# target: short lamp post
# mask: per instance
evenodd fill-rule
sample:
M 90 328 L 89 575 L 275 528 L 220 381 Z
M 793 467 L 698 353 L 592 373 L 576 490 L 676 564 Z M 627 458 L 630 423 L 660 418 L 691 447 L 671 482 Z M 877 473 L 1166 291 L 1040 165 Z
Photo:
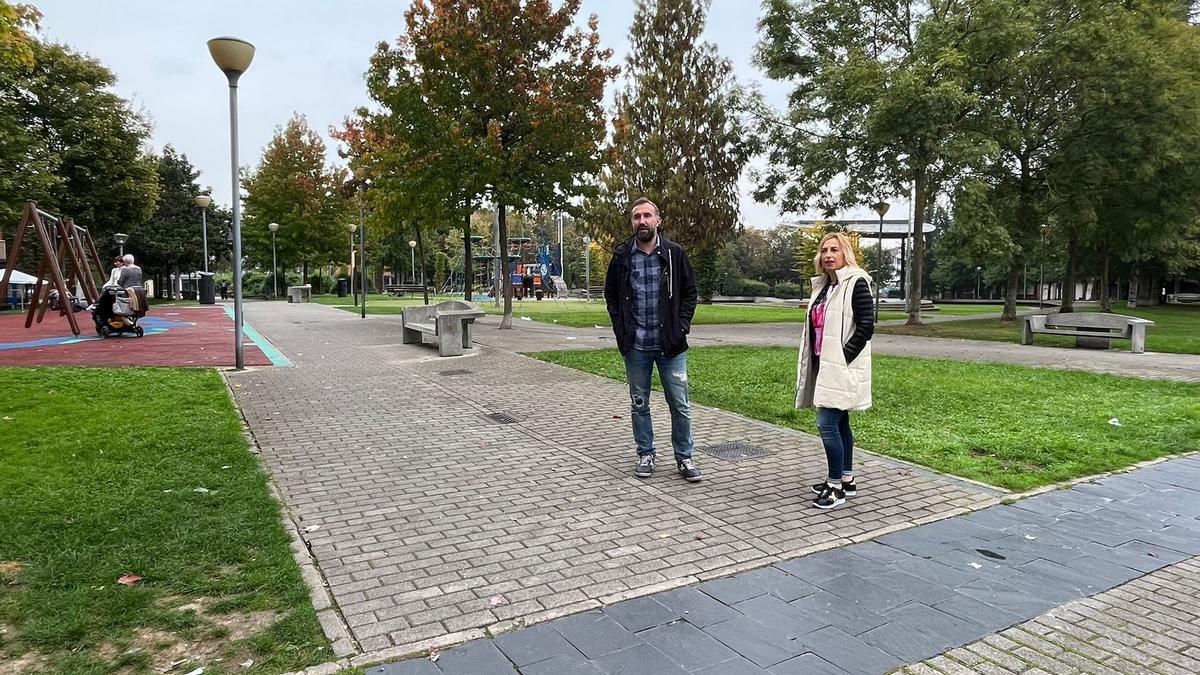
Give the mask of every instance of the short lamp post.
M 880 201 L 870 207 L 879 215 L 878 249 L 877 252 L 877 265 L 880 269 L 875 270 L 876 277 L 875 280 L 875 322 L 878 323 L 880 314 L 880 296 L 882 257 L 883 230 L 884 218 L 890 207 L 889 203 Z
M 204 272 L 209 272 L 209 257 L 207 243 L 207 235 L 206 214 L 207 208 L 212 204 L 212 198 L 208 195 L 197 195 L 194 199 L 195 204 L 201 209 L 202 217 L 202 235 Z
M 582 238 L 582 242 L 584 245 L 585 279 L 585 293 L 587 294 L 587 298 L 590 302 L 590 237 L 585 234 Z
M 1038 288 L 1038 306 L 1040 311 L 1044 305 L 1044 258 L 1045 246 L 1044 242 L 1047 226 L 1042 223 L 1039 233 L 1039 265 Z
M 416 277 L 415 258 L 415 248 L 418 243 L 414 240 L 409 240 L 408 244 L 410 248 L 410 265 L 412 273 L 413 285 L 417 283 Z
M 120 255 L 123 257 L 124 253 L 124 244 L 128 241 L 129 235 L 122 233 L 115 233 L 113 236 L 115 241 L 119 246 Z
M 243 323 L 243 305 L 240 192 L 238 164 L 238 141 L 237 88 L 239 77 L 250 67 L 256 48 L 249 42 L 234 37 L 217 37 L 206 42 L 215 63 L 227 77 L 229 89 L 230 120 L 232 205 L 232 232 L 233 248 L 232 255 L 234 290 L 234 311 L 235 369 L 244 370 Z
M 354 235 L 358 227 L 357 223 L 351 223 L 348 227 L 350 235 L 350 258 L 349 279 L 352 292 L 353 301 L 354 305 L 358 305 L 357 287 L 355 284 L 355 258 Z
M 277 274 L 278 272 L 276 250 L 276 233 L 280 226 L 275 222 L 270 222 L 268 227 L 272 235 L 272 261 L 273 297 L 278 299 L 278 279 Z
M 981 291 L 981 273 L 982 269 L 981 265 L 976 267 L 977 279 L 977 284 L 975 296 L 975 300 L 979 300 Z

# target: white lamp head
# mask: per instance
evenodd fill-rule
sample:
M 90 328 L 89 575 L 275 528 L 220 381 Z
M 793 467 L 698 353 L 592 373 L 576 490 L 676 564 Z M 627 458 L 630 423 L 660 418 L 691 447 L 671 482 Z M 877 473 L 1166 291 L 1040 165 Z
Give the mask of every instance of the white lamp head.
M 208 208 L 212 202 L 212 198 L 208 195 L 200 194 L 202 195 L 197 195 L 194 199 L 196 205 L 203 209 Z
M 270 222 L 268 226 L 269 230 L 273 233 L 277 231 L 280 227 L 278 223 L 274 222 Z
M 880 218 L 883 218 L 888 211 L 890 206 L 887 202 L 879 201 L 870 207 L 878 214 Z
M 249 68 L 255 53 L 254 45 L 238 38 L 224 36 L 211 39 L 207 42 L 210 53 L 217 66 L 226 74 L 231 86 L 235 86 L 239 77 Z
M 415 240 L 411 240 L 407 242 L 411 249 L 412 247 L 414 250 L 417 244 Z
M 356 232 L 358 226 L 356 223 L 352 223 L 347 227 L 349 227 L 349 231 L 352 233 Z
M 128 241 L 129 235 L 122 233 L 116 233 L 112 236 L 114 237 L 114 241 L 120 245 L 122 245 Z

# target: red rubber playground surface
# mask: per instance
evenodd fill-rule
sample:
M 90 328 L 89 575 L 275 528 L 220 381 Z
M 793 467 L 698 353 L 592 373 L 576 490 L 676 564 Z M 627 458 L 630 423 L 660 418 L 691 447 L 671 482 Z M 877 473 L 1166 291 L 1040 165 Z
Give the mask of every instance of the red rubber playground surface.
M 97 336 L 91 314 L 87 311 L 75 313 L 81 332 L 79 338 L 72 335 L 67 318 L 56 312 L 47 312 L 41 324 L 35 323 L 26 330 L 24 313 L 0 316 L 0 366 L 72 366 L 95 367 L 145 366 L 200 367 L 231 367 L 235 365 L 233 321 L 220 306 L 153 307 L 139 323 L 145 333 L 142 338 L 127 334 L 102 339 Z M 246 336 L 244 344 L 244 361 L 246 366 L 270 366 L 272 360 Z

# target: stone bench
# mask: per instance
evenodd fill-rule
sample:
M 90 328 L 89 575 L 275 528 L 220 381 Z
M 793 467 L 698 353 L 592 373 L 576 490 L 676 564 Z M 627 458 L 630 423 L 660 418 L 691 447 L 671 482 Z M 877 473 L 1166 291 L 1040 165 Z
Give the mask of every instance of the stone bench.
M 1131 339 L 1131 353 L 1144 353 L 1146 328 L 1154 325 L 1154 321 L 1122 315 L 1105 313 L 1065 313 L 1067 314 L 1033 315 L 1025 317 L 1023 333 L 1021 343 L 1025 345 L 1033 344 L 1033 334 L 1050 334 L 1076 336 L 1076 347 L 1100 349 L 1109 349 L 1111 339 Z
M 437 338 L 440 356 L 462 355 L 466 349 L 472 349 L 472 340 L 471 333 L 474 321 L 485 316 L 485 312 L 476 304 L 460 300 L 451 300 L 432 305 L 405 307 L 402 311 L 402 344 L 419 344 L 423 342 L 423 334 L 433 335 Z
M 311 302 L 311 294 L 312 290 L 311 283 L 299 286 L 291 286 L 287 288 L 288 303 L 294 303 Z
M 1181 304 L 1200 303 L 1200 293 L 1176 293 L 1168 295 L 1167 299 L 1168 303 L 1177 303 Z

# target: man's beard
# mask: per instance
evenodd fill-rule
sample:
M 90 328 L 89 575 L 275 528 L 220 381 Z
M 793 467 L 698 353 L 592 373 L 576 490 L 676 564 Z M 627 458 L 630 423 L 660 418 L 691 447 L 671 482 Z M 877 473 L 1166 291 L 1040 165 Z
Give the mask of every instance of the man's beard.
M 635 234 L 636 238 L 641 242 L 646 243 L 652 241 L 656 233 L 656 228 L 649 228 L 645 229 L 639 228 Z

